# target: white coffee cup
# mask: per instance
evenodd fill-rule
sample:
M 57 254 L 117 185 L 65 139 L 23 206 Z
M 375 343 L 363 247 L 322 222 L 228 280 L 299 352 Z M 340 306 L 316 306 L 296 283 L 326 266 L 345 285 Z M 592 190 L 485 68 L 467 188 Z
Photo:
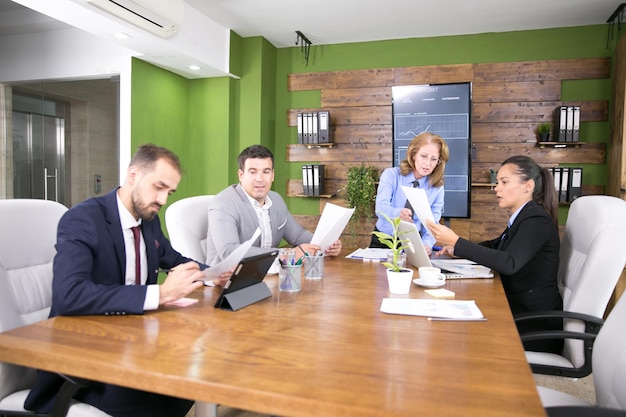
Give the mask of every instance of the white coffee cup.
M 421 267 L 418 269 L 421 282 L 432 284 L 440 283 L 445 281 L 445 275 L 441 273 L 441 269 L 434 267 Z

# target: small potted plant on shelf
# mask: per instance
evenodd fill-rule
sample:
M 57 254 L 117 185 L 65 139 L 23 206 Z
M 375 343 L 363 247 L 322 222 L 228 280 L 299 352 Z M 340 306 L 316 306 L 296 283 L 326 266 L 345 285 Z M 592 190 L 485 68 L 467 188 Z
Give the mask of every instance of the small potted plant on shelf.
M 537 126 L 537 131 L 539 142 L 548 142 L 552 126 L 550 123 L 542 123 Z
M 399 217 L 392 219 L 387 216 L 383 213 L 379 213 L 392 225 L 392 235 L 379 231 L 370 232 L 377 236 L 380 242 L 388 247 L 392 255 L 391 262 L 384 262 L 383 264 L 387 269 L 387 275 L 390 292 L 396 294 L 405 294 L 409 293 L 413 275 L 413 270 L 402 265 L 399 261 L 403 254 L 406 260 L 403 250 L 409 247 L 405 245 L 410 241 L 407 239 L 401 239 L 401 235 L 406 232 L 399 231 L 399 226 L 401 221 Z

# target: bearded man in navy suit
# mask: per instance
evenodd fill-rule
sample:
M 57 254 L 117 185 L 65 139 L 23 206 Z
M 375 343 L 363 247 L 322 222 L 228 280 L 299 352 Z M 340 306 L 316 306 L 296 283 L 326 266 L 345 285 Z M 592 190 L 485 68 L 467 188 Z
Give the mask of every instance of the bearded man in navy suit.
M 109 315 L 140 314 L 186 296 L 203 285 L 205 265 L 183 256 L 174 250 L 162 231 L 157 213 L 177 187 L 181 178 L 181 168 L 179 158 L 169 150 L 152 144 L 140 146 L 130 163 L 125 181 L 122 186 L 103 196 L 89 199 L 68 210 L 59 222 L 53 272 L 53 298 L 50 317 L 61 315 Z M 90 404 L 115 417 L 168 417 L 185 416 L 193 403 L 190 401 L 92 381 L 88 387 L 79 390 L 75 397 L 80 401 Z M 25 402 L 25 408 L 43 413 L 50 411 L 54 400 L 63 381 L 60 376 L 39 370 L 37 380 Z M 135 245 L 132 228 L 140 226 L 139 266 L 136 271 Z M 162 284 L 157 284 L 158 268 L 172 270 Z M 220 280 L 227 280 L 230 273 L 220 275 Z

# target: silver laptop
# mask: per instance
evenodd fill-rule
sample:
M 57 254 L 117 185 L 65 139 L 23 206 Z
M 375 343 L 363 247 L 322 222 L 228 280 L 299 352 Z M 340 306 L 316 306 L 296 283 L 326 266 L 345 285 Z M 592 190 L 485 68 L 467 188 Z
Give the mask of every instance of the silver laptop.
M 407 256 L 407 262 L 411 265 L 417 268 L 426 266 L 440 268 L 445 275 L 447 279 L 478 278 L 493 278 L 493 274 L 490 269 L 484 266 L 476 264 L 472 261 L 454 258 L 431 259 L 427 253 L 418 230 L 414 223 L 400 221 L 399 227 L 399 231 L 402 232 L 400 238 L 409 241 L 405 243 L 405 252 Z

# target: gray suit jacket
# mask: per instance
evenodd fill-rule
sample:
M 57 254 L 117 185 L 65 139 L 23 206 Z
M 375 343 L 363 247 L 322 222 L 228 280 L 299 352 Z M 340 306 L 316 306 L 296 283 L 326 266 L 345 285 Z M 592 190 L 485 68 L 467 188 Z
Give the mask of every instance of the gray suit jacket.
M 236 184 L 228 187 L 219 193 L 210 203 L 208 218 L 207 251 L 207 264 L 212 265 L 224 259 L 242 243 L 251 238 L 259 224 L 257 215 L 248 198 L 240 185 Z M 269 195 L 272 202 L 269 212 L 272 232 L 272 248 L 277 248 L 283 239 L 292 246 L 310 242 L 313 237 L 312 233 L 301 227 L 289 212 L 283 198 L 276 192 L 270 191 Z M 259 237 L 253 244 L 252 248 L 247 252 L 246 256 L 251 256 L 269 251 L 269 248 L 261 248 L 261 238 Z

